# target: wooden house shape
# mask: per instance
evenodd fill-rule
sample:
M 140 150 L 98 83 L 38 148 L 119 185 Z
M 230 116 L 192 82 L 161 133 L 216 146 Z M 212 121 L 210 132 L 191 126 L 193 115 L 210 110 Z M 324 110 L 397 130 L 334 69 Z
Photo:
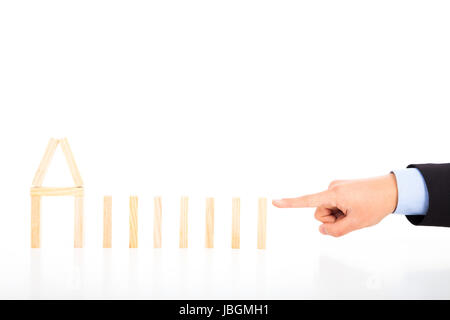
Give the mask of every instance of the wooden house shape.
M 59 139 L 51 138 L 48 143 L 47 148 L 34 177 L 30 191 L 31 199 L 31 248 L 40 248 L 41 232 L 40 228 L 41 202 L 41 197 L 46 196 L 74 196 L 75 215 L 74 224 L 74 248 L 83 248 L 83 211 L 84 195 L 83 182 L 72 153 L 67 138 Z M 42 186 L 44 178 L 58 145 L 60 146 L 65 157 L 75 185 L 72 187 L 46 187 Z

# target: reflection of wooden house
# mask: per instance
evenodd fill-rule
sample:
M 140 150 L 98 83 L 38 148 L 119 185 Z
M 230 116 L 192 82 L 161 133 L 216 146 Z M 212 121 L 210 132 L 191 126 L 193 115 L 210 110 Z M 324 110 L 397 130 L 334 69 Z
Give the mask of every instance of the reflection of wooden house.
M 83 182 L 73 157 L 70 147 L 66 138 L 59 140 L 51 138 L 49 142 L 46 150 L 34 178 L 30 192 L 31 196 L 31 248 L 40 248 L 40 225 L 41 203 L 41 197 L 46 196 L 74 196 L 75 215 L 74 224 L 74 248 L 83 248 L 83 200 L 84 193 L 83 186 Z M 65 157 L 75 184 L 73 187 L 43 187 L 42 184 L 48 168 L 58 145 L 60 145 Z

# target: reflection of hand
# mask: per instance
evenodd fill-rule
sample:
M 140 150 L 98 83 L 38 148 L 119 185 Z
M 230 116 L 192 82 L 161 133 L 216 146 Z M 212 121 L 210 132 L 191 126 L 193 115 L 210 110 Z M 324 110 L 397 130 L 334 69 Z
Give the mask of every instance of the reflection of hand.
M 319 231 L 323 234 L 328 234 L 337 237 L 344 235 L 352 231 L 377 224 L 385 217 L 396 209 L 397 201 L 397 186 L 395 177 L 392 173 L 388 175 L 373 178 L 356 180 L 345 180 L 333 181 L 329 186 L 327 190 L 314 194 L 302 196 L 297 198 L 284 199 L 272 201 L 273 205 L 279 208 L 294 208 L 317 207 L 315 214 L 315 218 L 324 224 L 319 226 Z

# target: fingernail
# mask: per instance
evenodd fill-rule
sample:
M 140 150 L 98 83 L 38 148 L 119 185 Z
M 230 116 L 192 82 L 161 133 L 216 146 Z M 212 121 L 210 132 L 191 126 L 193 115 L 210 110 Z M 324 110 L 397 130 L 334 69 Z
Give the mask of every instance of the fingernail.
M 319 228 L 319 230 L 323 235 L 327 235 L 328 234 L 326 230 L 326 227 L 323 225 L 322 224 Z

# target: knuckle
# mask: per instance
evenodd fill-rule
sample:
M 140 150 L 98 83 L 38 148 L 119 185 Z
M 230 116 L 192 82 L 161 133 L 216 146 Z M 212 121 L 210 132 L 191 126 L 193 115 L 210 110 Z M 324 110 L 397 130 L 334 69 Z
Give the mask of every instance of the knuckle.
M 328 189 L 331 189 L 338 184 L 338 180 L 334 180 L 332 181 L 331 181 L 328 187 Z
M 342 192 L 344 188 L 345 187 L 341 184 L 337 184 L 332 187 L 332 188 L 335 193 L 338 194 L 342 193 Z
M 319 220 L 319 212 L 317 209 L 314 214 L 314 218 L 317 220 Z
M 345 186 L 344 186 L 340 184 L 334 186 L 329 190 L 331 191 L 333 195 L 335 200 L 337 201 L 337 200 L 341 199 L 345 192 Z
M 337 204 L 341 202 L 342 198 L 342 192 L 343 194 L 342 187 L 343 186 L 337 185 L 329 189 L 329 201 L 331 205 L 336 206 L 337 206 Z
M 339 230 L 340 231 L 335 231 L 331 234 L 332 236 L 337 238 L 342 236 L 343 234 L 343 232 Z

